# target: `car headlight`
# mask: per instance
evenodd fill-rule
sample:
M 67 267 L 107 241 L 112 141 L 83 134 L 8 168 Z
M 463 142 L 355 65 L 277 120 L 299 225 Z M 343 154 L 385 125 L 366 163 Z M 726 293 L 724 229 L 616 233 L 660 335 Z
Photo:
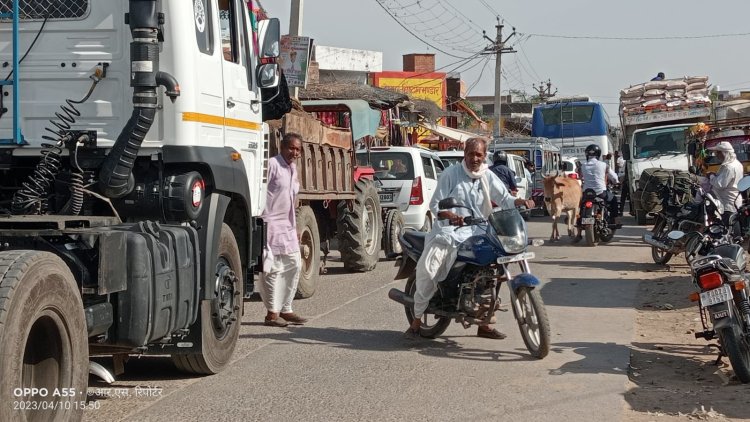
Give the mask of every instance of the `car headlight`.
M 498 235 L 497 237 L 501 245 L 506 253 L 514 254 L 523 252 L 527 246 L 527 236 L 525 232 L 522 232 L 514 236 L 502 236 Z

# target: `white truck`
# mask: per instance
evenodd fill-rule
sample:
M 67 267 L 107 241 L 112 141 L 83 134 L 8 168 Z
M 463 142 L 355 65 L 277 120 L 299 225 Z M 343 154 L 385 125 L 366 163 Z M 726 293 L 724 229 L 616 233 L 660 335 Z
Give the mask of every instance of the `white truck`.
M 711 102 L 707 95 L 707 77 L 687 78 L 650 82 L 629 87 L 621 91 L 619 115 L 622 129 L 621 151 L 626 162 L 626 175 L 629 193 L 631 214 L 635 215 L 638 225 L 646 224 L 647 212 L 641 207 L 639 199 L 642 194 L 637 184 L 643 170 L 650 168 L 674 169 L 687 171 L 690 164 L 685 136 L 685 129 L 697 123 L 709 120 L 711 116 Z
M 89 371 L 111 382 L 131 353 L 169 355 L 180 370 L 207 375 L 221 371 L 231 360 L 241 325 L 244 280 L 251 278 L 265 239 L 260 214 L 264 207 L 267 127 L 263 122 L 264 91 L 278 92 L 279 20 L 269 19 L 256 24 L 245 0 L 163 0 L 22 2 L 18 0 L 0 0 L 0 56 L 5 78 L 0 86 L 0 338 L 0 420 L 79 420 L 86 405 Z M 88 361 L 91 354 L 113 356 L 111 369 Z

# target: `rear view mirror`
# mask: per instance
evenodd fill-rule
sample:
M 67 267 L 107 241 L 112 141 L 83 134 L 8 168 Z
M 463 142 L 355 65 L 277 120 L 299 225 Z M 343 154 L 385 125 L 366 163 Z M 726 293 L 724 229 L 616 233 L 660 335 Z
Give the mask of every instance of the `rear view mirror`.
M 462 207 L 454 197 L 449 197 L 439 201 L 438 205 L 439 209 L 443 210 L 448 209 Z
M 631 159 L 630 152 L 629 144 L 624 144 L 622 151 L 622 156 L 624 160 L 629 160 Z
M 744 176 L 738 183 L 738 189 L 740 192 L 744 192 L 745 190 L 750 189 L 750 176 Z
M 692 165 L 690 167 L 689 165 L 688 172 L 691 174 L 695 175 L 697 174 L 697 170 L 696 166 Z
M 278 18 L 269 19 L 258 21 L 259 29 L 261 50 L 259 54 L 261 58 L 276 58 L 280 56 L 280 22 Z
M 258 69 L 258 86 L 261 88 L 273 88 L 278 86 L 280 77 L 279 69 L 279 65 L 275 63 L 262 64 Z

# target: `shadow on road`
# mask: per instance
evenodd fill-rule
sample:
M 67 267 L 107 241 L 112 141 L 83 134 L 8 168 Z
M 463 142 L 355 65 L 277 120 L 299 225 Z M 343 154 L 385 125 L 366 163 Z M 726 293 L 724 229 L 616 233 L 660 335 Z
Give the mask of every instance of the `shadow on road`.
M 408 340 L 404 338 L 402 332 L 390 330 L 374 330 L 346 329 L 330 327 L 324 328 L 306 326 L 293 328 L 280 332 L 265 334 L 249 334 L 239 335 L 244 339 L 273 340 L 277 342 L 307 345 L 316 345 L 325 347 L 384 352 L 414 350 L 423 355 L 432 357 L 480 361 L 500 361 L 507 362 L 516 361 L 535 360 L 526 353 L 513 351 L 497 350 L 501 342 L 488 340 L 488 349 L 483 349 L 464 347 L 450 337 L 441 337 L 437 339 L 426 339 Z
M 562 260 L 541 260 L 533 262 L 537 265 L 543 265 L 554 266 L 563 270 L 567 269 L 574 273 L 580 274 L 586 276 L 584 269 L 599 269 L 618 272 L 639 272 L 643 271 L 650 272 L 656 272 L 667 271 L 665 267 L 655 264 L 649 263 L 618 261 L 596 261 L 588 260 L 584 261 Z
M 675 344 L 665 343 L 632 343 L 629 377 L 634 386 L 625 395 L 625 399 L 634 411 L 646 413 L 664 413 L 672 415 L 688 415 L 703 407 L 706 411 L 713 410 L 730 418 L 746 419 L 750 414 L 750 401 L 748 397 L 748 387 L 735 380 L 730 381 L 716 374 L 718 367 L 714 365 L 715 351 L 707 349 L 706 345 Z
M 628 292 L 633 290 L 640 280 L 634 279 L 589 279 L 567 278 L 552 278 L 542 286 L 541 293 L 545 304 L 549 306 L 559 306 L 593 308 L 634 308 L 633 294 Z
M 562 353 L 568 350 L 572 350 L 576 354 L 583 356 L 583 359 L 567 362 L 560 367 L 549 371 L 550 375 L 581 374 L 614 374 L 621 375 L 626 373 L 628 368 L 623 366 L 622 362 L 627 362 L 629 354 L 629 347 L 624 345 L 612 343 L 575 342 L 571 343 L 557 343 L 552 345 L 551 353 Z

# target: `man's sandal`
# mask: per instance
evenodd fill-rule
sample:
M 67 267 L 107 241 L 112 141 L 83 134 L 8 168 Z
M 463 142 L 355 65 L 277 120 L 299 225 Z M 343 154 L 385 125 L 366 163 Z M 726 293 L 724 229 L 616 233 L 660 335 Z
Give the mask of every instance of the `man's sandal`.
M 482 338 L 486 338 L 499 340 L 504 339 L 508 336 L 507 335 L 497 330 L 498 329 L 485 330 L 480 327 L 479 327 L 477 332 L 477 336 Z
M 276 318 L 272 319 L 265 319 L 264 324 L 265 326 L 278 327 L 285 327 L 289 324 L 288 323 L 287 321 L 279 318 Z
M 309 321 L 308 320 L 308 319 L 302 317 L 294 313 L 281 313 L 280 316 L 282 318 L 287 322 L 294 325 L 302 325 Z

